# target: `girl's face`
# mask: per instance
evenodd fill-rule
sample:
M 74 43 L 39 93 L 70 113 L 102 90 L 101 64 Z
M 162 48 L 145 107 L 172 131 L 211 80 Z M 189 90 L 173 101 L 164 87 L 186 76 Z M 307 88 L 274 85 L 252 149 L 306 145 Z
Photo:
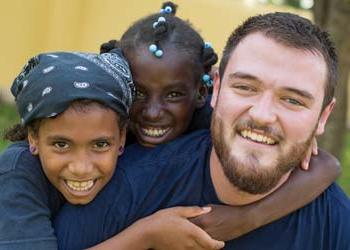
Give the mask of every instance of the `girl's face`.
M 40 158 L 44 172 L 50 181 L 63 195 L 71 204 L 84 204 L 89 203 L 106 184 L 112 176 L 116 165 L 120 146 L 123 146 L 125 141 L 125 129 L 121 129 L 118 124 L 118 118 L 115 112 L 110 109 L 104 108 L 95 103 L 88 106 L 83 110 L 71 107 L 57 117 L 52 119 L 45 119 L 40 123 L 40 127 L 37 135 L 30 133 L 28 138 L 31 145 L 35 146 Z
M 165 46 L 162 58 L 157 58 L 146 48 L 141 48 L 135 52 L 127 54 L 137 91 L 135 100 L 130 111 L 131 129 L 140 144 L 148 147 L 152 147 L 172 140 L 184 133 L 188 127 L 193 115 L 194 110 L 198 107 L 203 106 L 205 101 L 205 96 L 199 96 L 201 84 L 195 81 L 192 64 L 184 54 Z

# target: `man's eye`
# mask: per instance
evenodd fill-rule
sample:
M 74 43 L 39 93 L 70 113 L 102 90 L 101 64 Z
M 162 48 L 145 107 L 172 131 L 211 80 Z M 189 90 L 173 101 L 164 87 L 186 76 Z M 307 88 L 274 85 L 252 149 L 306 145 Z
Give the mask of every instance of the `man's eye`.
M 59 141 L 58 142 L 54 142 L 53 144 L 55 148 L 62 150 L 63 149 L 67 149 L 69 147 L 68 143 Z
M 256 90 L 252 87 L 248 85 L 236 85 L 235 88 L 241 91 L 247 91 L 252 92 Z
M 289 104 L 297 106 L 303 106 L 305 105 L 301 102 L 293 98 L 287 97 L 283 97 L 285 98 L 281 98 Z

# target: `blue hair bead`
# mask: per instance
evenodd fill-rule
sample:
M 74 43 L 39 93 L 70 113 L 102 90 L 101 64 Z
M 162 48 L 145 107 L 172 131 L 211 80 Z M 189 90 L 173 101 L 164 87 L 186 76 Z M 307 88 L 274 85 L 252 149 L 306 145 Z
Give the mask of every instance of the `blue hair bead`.
M 202 80 L 206 83 L 211 80 L 211 78 L 208 74 L 204 74 L 202 77 Z
M 209 87 L 213 86 L 213 81 L 211 78 L 207 83 L 206 81 L 206 85 Z
M 168 6 L 167 5 L 164 9 L 165 13 L 169 14 L 172 13 L 172 7 Z
M 155 44 L 151 44 L 149 47 L 149 51 L 153 53 L 155 53 L 157 50 L 157 46 Z
M 204 45 L 205 48 L 212 48 L 212 47 L 211 43 L 207 42 L 205 42 Z
M 156 57 L 161 57 L 163 55 L 163 51 L 158 49 L 158 50 L 155 51 L 154 54 Z
M 162 16 L 158 18 L 158 22 L 166 22 L 166 19 Z

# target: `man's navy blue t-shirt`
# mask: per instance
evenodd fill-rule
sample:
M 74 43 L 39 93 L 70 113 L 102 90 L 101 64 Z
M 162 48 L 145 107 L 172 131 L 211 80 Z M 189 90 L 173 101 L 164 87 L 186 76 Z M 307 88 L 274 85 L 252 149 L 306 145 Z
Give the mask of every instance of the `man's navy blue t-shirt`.
M 168 144 L 151 149 L 135 145 L 130 146 L 118 163 L 118 167 L 111 181 L 93 201 L 85 206 L 77 206 L 65 205 L 56 219 L 55 228 L 60 249 L 80 249 L 93 246 L 115 235 L 140 218 L 147 216 L 160 209 L 180 205 L 204 205 L 210 203 L 220 204 L 210 177 L 209 160 L 211 145 L 210 135 L 208 131 L 199 131 Z M 262 227 L 234 240 L 227 242 L 225 249 L 318 249 L 341 250 L 350 249 L 350 201 L 337 185 L 333 184 L 321 195 L 315 200 L 301 209 L 281 219 Z

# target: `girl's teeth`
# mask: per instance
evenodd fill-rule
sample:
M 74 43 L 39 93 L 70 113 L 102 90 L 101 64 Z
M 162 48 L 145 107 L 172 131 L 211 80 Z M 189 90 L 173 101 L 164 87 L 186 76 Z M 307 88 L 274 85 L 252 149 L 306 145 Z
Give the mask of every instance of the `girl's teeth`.
M 75 191 L 86 191 L 92 188 L 94 184 L 94 182 L 93 180 L 85 181 L 77 181 L 67 180 L 65 181 L 67 185 L 70 189 L 71 189 Z
M 152 128 L 142 128 L 142 132 L 146 135 L 148 136 L 159 137 L 163 136 L 168 130 L 168 129 Z

